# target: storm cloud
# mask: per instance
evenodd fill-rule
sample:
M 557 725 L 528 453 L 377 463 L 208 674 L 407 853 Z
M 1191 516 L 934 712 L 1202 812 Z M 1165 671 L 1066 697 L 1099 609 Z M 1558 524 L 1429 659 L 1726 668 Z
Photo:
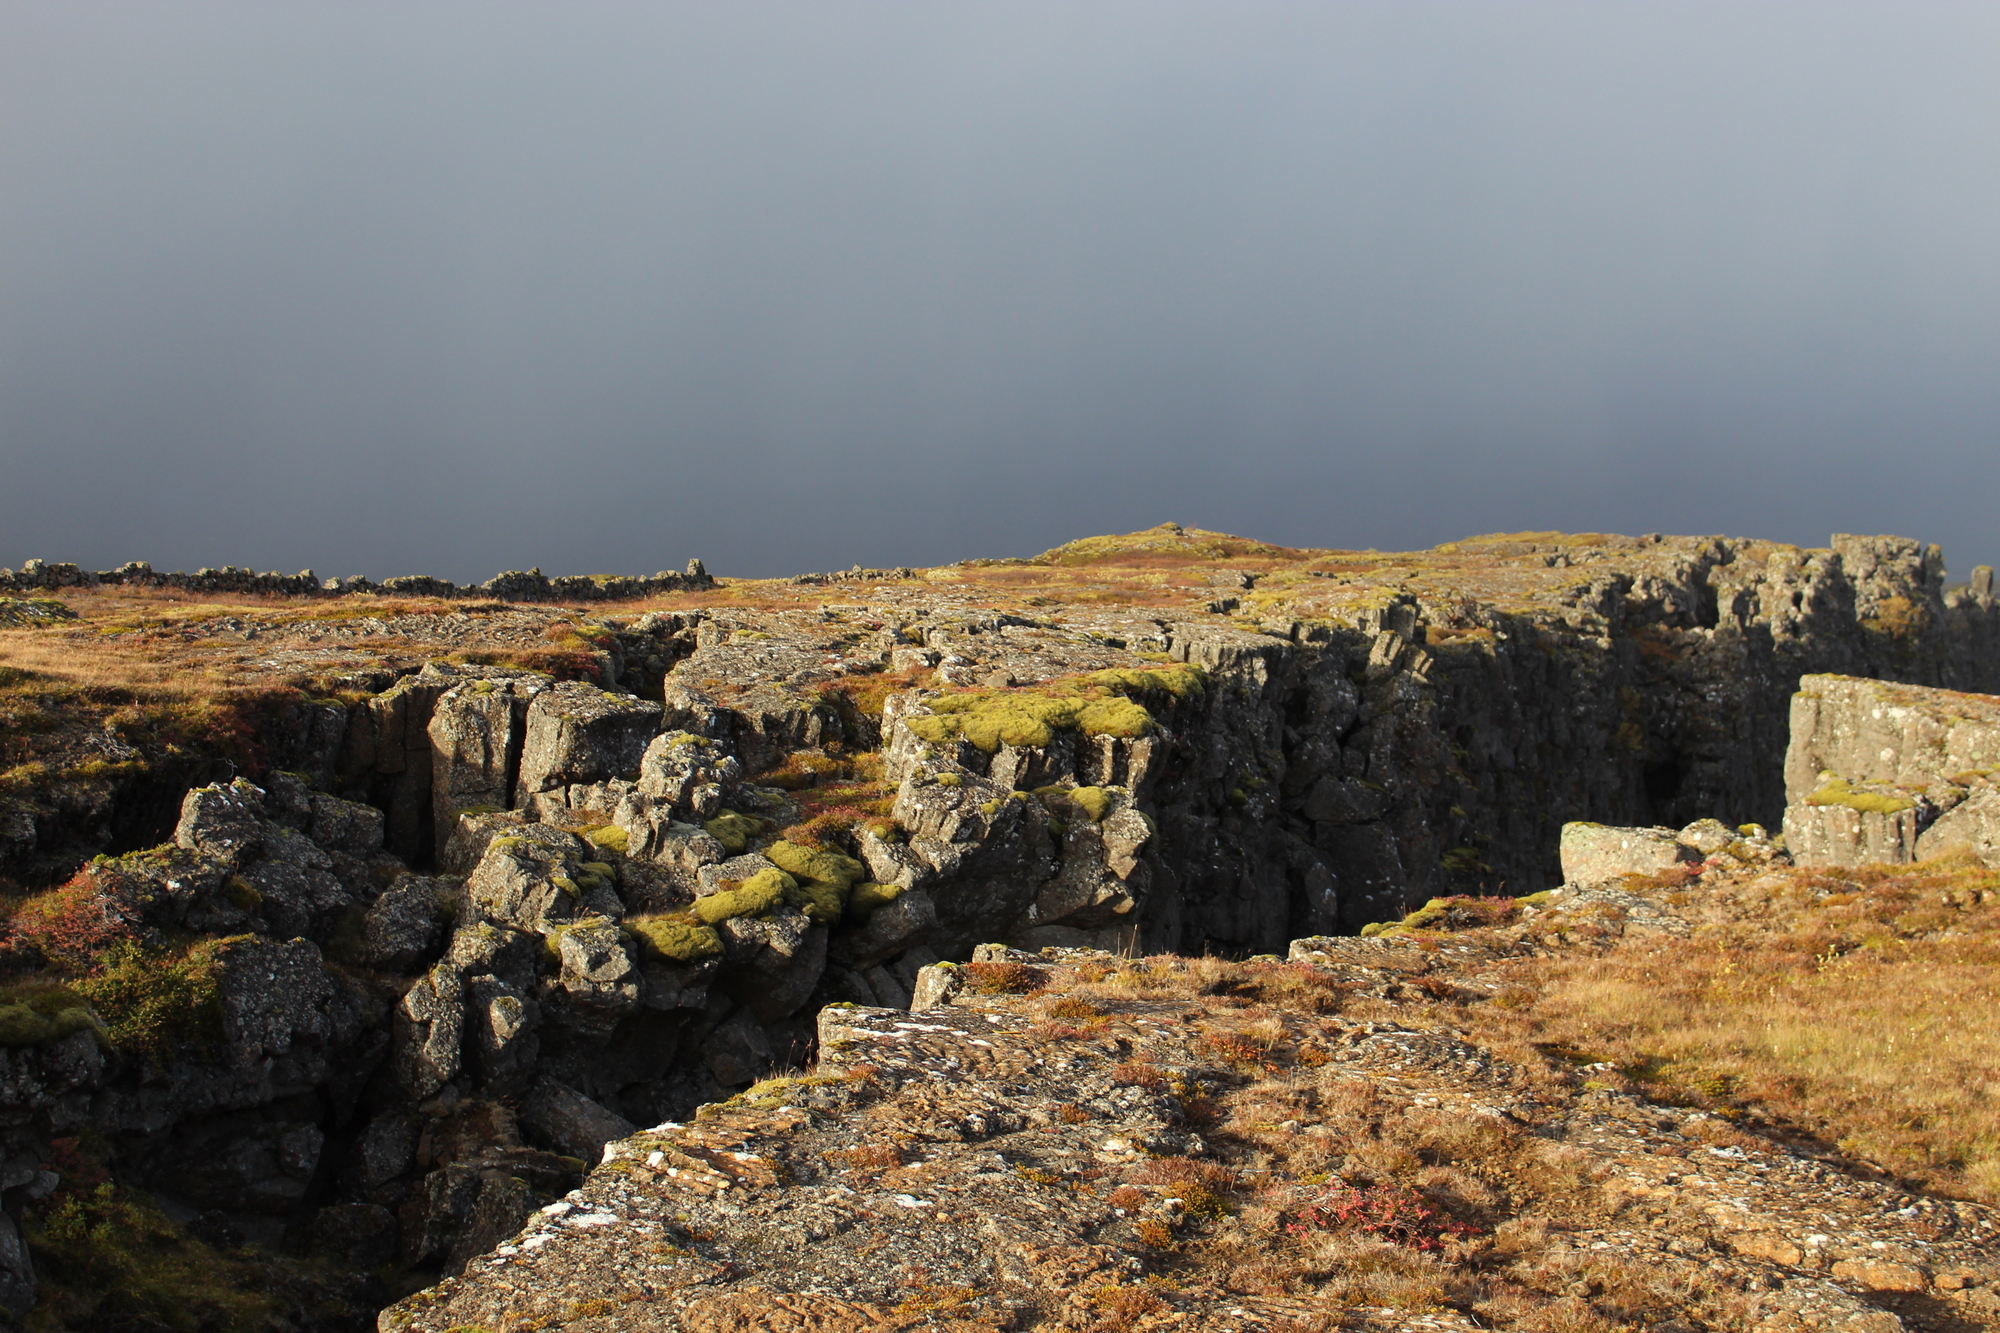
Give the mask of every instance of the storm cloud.
M 1944 543 L 1955 576 L 2000 554 L 1992 502 L 2000 429 L 2000 13 L 1992 4 L 986 3 L 127 3 L 3 0 L 0 19 L 0 560 L 238 564 L 335 574 L 653 571 L 701 554 L 718 573 L 747 575 L 1027 553 L 1075 536 L 1176 521 L 1302 545 L 1404 548 L 1500 529 L 1726 532 L 1821 545 L 1830 531 L 1898 532 Z

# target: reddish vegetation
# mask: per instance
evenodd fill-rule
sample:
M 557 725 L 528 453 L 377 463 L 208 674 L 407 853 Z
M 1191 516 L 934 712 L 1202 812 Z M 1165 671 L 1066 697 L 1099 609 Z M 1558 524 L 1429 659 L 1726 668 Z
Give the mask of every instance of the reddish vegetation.
M 1382 1182 L 1359 1187 L 1343 1185 L 1332 1187 L 1299 1208 L 1285 1227 L 1293 1233 L 1324 1232 L 1347 1232 L 1376 1238 L 1419 1251 L 1439 1249 L 1448 1238 L 1467 1238 L 1479 1233 L 1477 1227 L 1448 1218 L 1414 1192 L 1394 1183 Z

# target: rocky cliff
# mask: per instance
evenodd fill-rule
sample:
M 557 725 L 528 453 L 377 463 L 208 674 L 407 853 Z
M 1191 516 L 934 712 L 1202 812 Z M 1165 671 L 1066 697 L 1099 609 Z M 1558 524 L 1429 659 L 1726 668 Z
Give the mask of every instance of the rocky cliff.
M 58 653 L 5 669 L 10 770 L 0 784 L 0 861 L 32 891 L 9 928 L 4 1120 L 10 1210 L 47 1199 L 66 1153 L 160 1198 L 178 1222 L 327 1256 L 353 1273 L 390 1259 L 412 1272 L 458 1271 L 575 1183 L 605 1143 L 692 1113 L 811 1055 L 828 1006 L 907 1008 L 923 968 L 983 945 L 1242 956 L 1384 922 L 1441 893 L 1528 893 L 1558 882 L 1561 826 L 1780 818 L 1786 703 L 1804 672 L 1839 671 L 1970 690 L 2000 687 L 2000 616 L 1987 578 L 1947 591 L 1937 551 L 1895 538 L 1839 538 L 1824 552 L 1718 539 L 1525 536 L 1398 556 L 1289 550 L 1169 526 L 1014 561 L 659 590 L 629 615 L 340 591 L 342 601 L 185 605 L 181 586 L 33 576 L 48 603 L 19 644 L 65 643 L 136 672 L 163 657 L 226 683 L 194 705 L 69 686 Z M 12 1265 L 16 1309 L 29 1291 L 25 1259 Z

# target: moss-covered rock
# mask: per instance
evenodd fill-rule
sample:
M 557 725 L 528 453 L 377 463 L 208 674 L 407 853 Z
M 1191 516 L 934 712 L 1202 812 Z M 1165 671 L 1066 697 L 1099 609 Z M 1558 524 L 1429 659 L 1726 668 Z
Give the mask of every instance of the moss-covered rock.
M 1823 783 L 1806 798 L 1806 804 L 1814 806 L 1842 806 L 1865 813 L 1892 815 L 1915 808 L 1915 799 L 1900 794 L 1872 791 L 1854 787 L 1845 779 L 1832 774 L 1823 774 Z
M 588 841 L 597 847 L 620 854 L 626 853 L 629 846 L 629 831 L 615 824 L 607 824 L 590 830 L 584 835 Z
M 661 913 L 627 918 L 623 926 L 638 943 L 643 957 L 657 958 L 677 963 L 690 963 L 721 955 L 722 943 L 714 929 L 691 913 Z
M 724 809 L 702 826 L 731 854 L 740 854 L 748 849 L 752 841 L 763 834 L 768 826 L 765 821 L 733 810 Z
M 900 885 L 870 881 L 863 881 L 854 886 L 847 903 L 846 914 L 848 920 L 856 924 L 865 923 L 877 909 L 894 901 L 905 890 Z
M 772 869 L 761 871 L 733 887 L 697 899 L 692 910 L 702 922 L 713 925 L 732 918 L 762 916 L 782 905 L 788 892 L 796 892 L 799 887 L 797 880 L 782 870 Z

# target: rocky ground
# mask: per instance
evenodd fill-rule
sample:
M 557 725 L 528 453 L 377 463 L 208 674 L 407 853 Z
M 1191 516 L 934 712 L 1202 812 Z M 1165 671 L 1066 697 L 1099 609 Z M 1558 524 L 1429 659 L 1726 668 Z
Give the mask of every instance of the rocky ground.
M 2000 1329 L 2000 1211 L 1905 1190 L 1840 1155 L 1728 1114 L 1648 1100 L 1616 1065 L 1572 1063 L 1507 1036 L 1481 1016 L 1561 953 L 1726 930 L 1762 869 L 1714 870 L 1689 882 L 1561 890 L 1495 924 L 1296 941 L 1287 960 L 1131 959 L 1100 952 L 979 950 L 975 963 L 927 969 L 915 1009 L 831 1008 L 820 1015 L 821 1056 L 809 1072 L 761 1083 L 730 1101 L 610 1144 L 590 1178 L 457 1277 L 384 1311 L 382 1330 L 521 1329 L 1539 1329 Z
M 391 1298 L 446 1277 L 472 1291 L 491 1252 L 577 1187 L 606 1144 L 673 1120 L 623 1174 L 751 1170 L 713 1117 L 787 1112 L 799 1150 L 766 1186 L 816 1187 L 825 1263 L 866 1318 L 1150 1327 L 1169 1319 L 1319 1318 L 1338 1302 L 1532 1329 L 1755 1320 L 1713 1291 L 1661 1295 L 1605 1251 L 1561 1248 L 1605 1192 L 1554 1135 L 1603 1093 L 1689 1103 L 1726 1150 L 1727 1112 L 1796 1106 L 1817 1143 L 1867 1107 L 1730 1081 L 1677 1033 L 1679 1083 L 1649 1064 L 1633 1019 L 1572 1078 L 1583 1027 L 1528 1028 L 1605 1002 L 1550 968 L 1622 938 L 1700 942 L 1719 929 L 1789 941 L 1743 975 L 1826 977 L 1949 929 L 1914 911 L 1801 927 L 1772 904 L 1986 900 L 1958 881 L 1708 896 L 1709 920 L 1664 881 L 1538 903 L 1533 890 L 1714 860 L 1776 864 L 1778 843 L 1697 815 L 1808 823 L 1829 847 L 1984 854 L 2000 731 L 1919 727 L 1877 745 L 1868 692 L 1822 676 L 1808 739 L 1822 774 L 1786 804 L 1785 710 L 1804 671 L 1847 671 L 1964 689 L 2000 684 L 2000 612 L 1988 577 L 1948 588 L 1937 550 L 1895 538 L 1837 538 L 1827 551 L 1721 539 L 1515 534 L 1406 554 L 1295 550 L 1168 525 L 1019 559 L 718 584 L 699 571 L 650 579 L 342 582 L 234 571 L 105 577 L 44 565 L 11 577 L 0 654 L 0 1306 L 49 1328 L 357 1329 Z M 967 1070 L 1004 1057 L 1020 1070 L 979 1088 L 993 1115 L 927 1131 L 882 1035 L 825 1036 L 825 1023 L 909 1008 L 929 970 L 997 940 L 1011 947 L 957 997 L 992 1014 L 894 1039 Z M 1942 1124 L 1989 1115 L 1972 1075 L 1965 1096 L 1898 1100 L 1840 1159 L 1894 1167 L 1937 1196 L 1987 1197 L 2000 1183 Z M 1448 1032 L 1492 1077 L 1492 1162 L 1452 1138 L 1446 1113 L 1392 1114 L 1388 1075 L 1325 1084 L 1403 1039 L 1419 1055 Z M 880 1182 L 936 1259 L 893 1267 L 838 1258 L 847 1206 Z M 929 1160 L 961 1167 L 979 1217 L 1045 1216 L 1033 1259 L 946 1226 Z M 1928 980 L 1980 1011 L 1983 953 L 1936 955 Z M 1904 1315 L 1973 1288 L 1934 1265 Z M 776 1321 L 742 1293 L 690 1320 Z M 818 1056 L 822 1072 L 773 1099 L 753 1088 Z M 661 1217 L 662 1262 L 710 1263 Z M 1853 756 L 1907 747 L 1891 783 Z M 1305 962 L 1238 963 L 1305 941 Z M 1791 1235 L 1802 1273 L 1830 1246 Z M 1890 1043 L 1867 1068 L 1917 1071 Z M 731 1291 L 764 1260 L 728 1259 Z

